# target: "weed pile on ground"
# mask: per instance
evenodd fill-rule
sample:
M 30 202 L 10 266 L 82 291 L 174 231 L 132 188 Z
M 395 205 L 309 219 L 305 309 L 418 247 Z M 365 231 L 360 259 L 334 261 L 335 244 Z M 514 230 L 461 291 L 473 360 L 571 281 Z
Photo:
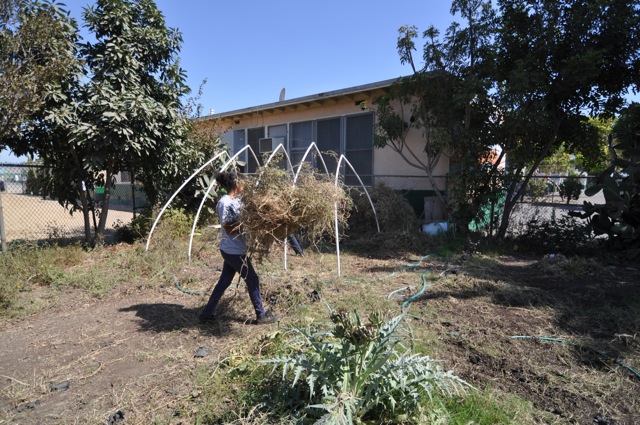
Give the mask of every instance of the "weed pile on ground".
M 406 200 L 396 191 L 381 183 L 379 183 L 369 192 L 375 211 L 372 208 L 368 198 L 363 190 L 353 189 L 350 194 L 353 200 L 354 207 L 348 221 L 349 229 L 349 233 L 353 235 L 358 234 L 371 234 L 377 232 L 376 217 L 382 232 L 404 232 L 415 231 L 419 227 L 417 218 L 412 208 Z
M 351 201 L 347 193 L 341 187 L 337 187 L 327 176 L 316 173 L 311 168 L 304 168 L 300 173 L 295 183 L 291 174 L 274 166 L 260 168 L 255 176 L 248 178 L 243 191 L 243 208 L 240 219 L 240 224 L 248 238 L 249 251 L 258 262 L 269 255 L 274 244 L 282 243 L 286 237 L 303 229 L 308 240 L 313 244 L 324 237 L 335 233 L 335 215 L 337 205 L 337 219 L 339 226 L 345 224 L 349 213 Z

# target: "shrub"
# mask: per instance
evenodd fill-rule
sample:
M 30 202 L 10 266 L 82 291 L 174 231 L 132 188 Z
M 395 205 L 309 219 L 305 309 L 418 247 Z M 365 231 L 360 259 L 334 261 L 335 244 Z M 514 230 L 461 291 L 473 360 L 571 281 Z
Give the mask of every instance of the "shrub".
M 369 193 L 372 202 L 375 208 L 375 215 L 368 198 L 364 192 L 356 189 L 352 189 L 351 196 L 353 200 L 354 206 L 348 221 L 349 234 L 354 235 L 368 235 L 377 233 L 376 216 L 382 232 L 415 232 L 419 227 L 418 220 L 411 206 L 403 196 L 398 192 L 381 183 L 377 183 Z
M 526 225 L 526 230 L 515 238 L 518 246 L 526 247 L 526 249 L 533 252 L 575 254 L 586 249 L 594 245 L 594 236 L 589 225 L 583 221 L 570 216 L 565 215 L 558 219 L 555 217 L 555 209 L 551 219 L 546 221 L 535 219 L 530 220 Z
M 563 181 L 559 186 L 559 193 L 562 199 L 565 199 L 568 205 L 572 199 L 578 200 L 582 191 L 582 184 L 581 184 L 578 176 L 570 176 Z
M 357 312 L 333 311 L 331 315 L 332 326 L 290 330 L 293 337 L 289 343 L 293 354 L 264 360 L 274 364 L 274 370 L 282 368 L 283 380 L 290 380 L 292 388 L 297 388 L 298 400 L 289 400 L 291 405 L 303 404 L 310 416 L 319 416 L 324 412 L 320 420 L 323 423 L 349 424 L 374 418 L 378 421 L 397 418 L 401 415 L 413 415 L 418 412 L 423 401 L 434 394 L 451 394 L 467 387 L 467 383 L 451 373 L 442 371 L 438 363 L 428 357 L 412 353 L 404 347 L 397 333 L 405 314 L 385 322 L 380 314 L 373 314 L 367 323 L 363 322 Z
M 173 238 L 187 236 L 191 231 L 194 218 L 183 209 L 179 208 L 168 208 L 164 213 L 157 226 L 155 231 L 159 238 L 163 237 Z M 134 241 L 147 238 L 158 211 L 153 211 L 149 209 L 133 218 L 128 225 L 124 225 L 120 222 L 115 225 L 117 240 L 130 243 Z

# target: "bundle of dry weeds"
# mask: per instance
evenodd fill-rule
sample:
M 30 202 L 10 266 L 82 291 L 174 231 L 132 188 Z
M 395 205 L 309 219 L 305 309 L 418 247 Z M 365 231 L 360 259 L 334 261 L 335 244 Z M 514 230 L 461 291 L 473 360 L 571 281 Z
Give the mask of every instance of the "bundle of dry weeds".
M 248 250 L 258 262 L 269 255 L 274 244 L 282 244 L 288 235 L 298 233 L 302 228 L 309 243 L 315 243 L 326 236 L 335 235 L 334 211 L 337 204 L 337 215 L 339 226 L 345 226 L 351 206 L 351 199 L 342 187 L 336 187 L 334 183 L 328 176 L 315 172 L 309 167 L 303 167 L 294 186 L 293 175 L 273 165 L 260 168 L 255 176 L 247 178 L 242 196 L 243 206 L 240 219 L 240 223 L 247 238 Z

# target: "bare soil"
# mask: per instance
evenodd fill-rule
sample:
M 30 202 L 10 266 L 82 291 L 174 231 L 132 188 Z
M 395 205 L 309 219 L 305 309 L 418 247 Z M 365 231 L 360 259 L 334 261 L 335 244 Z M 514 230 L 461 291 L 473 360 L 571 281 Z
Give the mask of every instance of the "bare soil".
M 183 291 L 167 283 L 151 288 L 134 282 L 117 287 L 100 301 L 74 290 L 57 297 L 54 306 L 24 319 L 1 322 L 0 331 L 0 424 L 105 424 L 191 423 L 185 411 L 205 408 L 198 401 L 202 390 L 193 378 L 203 371 L 217 373 L 220 362 L 255 345 L 259 339 L 298 318 L 296 310 L 305 309 L 306 314 L 326 315 L 326 306 L 308 295 L 316 287 L 322 300 L 335 305 L 361 300 L 358 308 L 366 311 L 369 306 L 388 305 L 389 314 L 399 314 L 404 299 L 389 296 L 404 288 L 414 296 L 421 288 L 421 274 L 427 272 L 437 277 L 409 306 L 411 315 L 407 320 L 423 348 L 478 389 L 493 387 L 500 393 L 517 395 L 529 401 L 539 413 L 528 423 L 626 425 L 640 423 L 640 378 L 632 372 L 640 370 L 640 271 L 623 266 L 596 266 L 566 258 L 489 258 L 470 254 L 448 262 L 439 259 L 377 258 L 351 254 L 342 255 L 342 277 L 336 278 L 336 256 L 308 253 L 303 257 L 289 258 L 289 269 L 274 276 L 275 265 L 259 266 L 266 303 L 283 315 L 282 323 L 265 326 L 252 325 L 250 303 L 243 287 L 228 290 L 219 323 L 201 325 L 196 319 L 219 272 L 221 260 L 214 254 L 204 266 L 188 266 L 176 279 L 183 284 Z M 35 300 L 50 297 L 50 287 L 26 295 Z M 203 292 L 200 296 L 184 292 L 184 286 Z M 210 354 L 199 358 L 199 348 L 205 348 Z M 527 423 L 516 416 L 512 423 Z
M 2 193 L 2 211 L 7 241 L 22 239 L 30 240 L 72 237 L 84 234 L 84 219 L 81 211 L 72 214 L 56 201 L 49 199 L 44 199 L 40 196 L 12 193 Z M 130 223 L 133 216 L 132 212 L 125 209 L 118 205 L 113 204 L 108 212 L 107 227 L 108 231 L 117 224 L 121 225 Z

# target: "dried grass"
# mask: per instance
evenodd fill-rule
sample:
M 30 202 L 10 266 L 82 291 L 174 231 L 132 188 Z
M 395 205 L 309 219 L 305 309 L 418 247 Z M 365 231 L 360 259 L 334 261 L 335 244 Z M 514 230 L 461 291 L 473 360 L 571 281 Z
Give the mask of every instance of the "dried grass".
M 295 183 L 291 174 L 274 166 L 261 167 L 255 176 L 247 178 L 242 196 L 243 208 L 240 218 L 240 224 L 246 234 L 249 253 L 259 262 L 268 257 L 274 244 L 282 244 L 286 237 L 303 229 L 308 242 L 315 244 L 327 236 L 335 235 L 335 221 L 334 212 L 337 205 L 338 226 L 345 226 L 352 203 L 348 193 L 340 186 L 336 187 L 333 181 L 328 176 L 315 172 L 309 167 L 304 167 Z
M 351 195 L 354 205 L 353 211 L 349 219 L 349 226 L 350 234 L 355 235 L 369 235 L 377 232 L 376 219 L 376 214 L 381 232 L 396 233 L 408 232 L 413 233 L 419 229 L 419 222 L 412 208 L 405 198 L 398 192 L 381 183 L 377 183 L 369 193 L 376 212 L 374 213 L 368 198 L 363 191 L 356 189 L 351 189 Z

